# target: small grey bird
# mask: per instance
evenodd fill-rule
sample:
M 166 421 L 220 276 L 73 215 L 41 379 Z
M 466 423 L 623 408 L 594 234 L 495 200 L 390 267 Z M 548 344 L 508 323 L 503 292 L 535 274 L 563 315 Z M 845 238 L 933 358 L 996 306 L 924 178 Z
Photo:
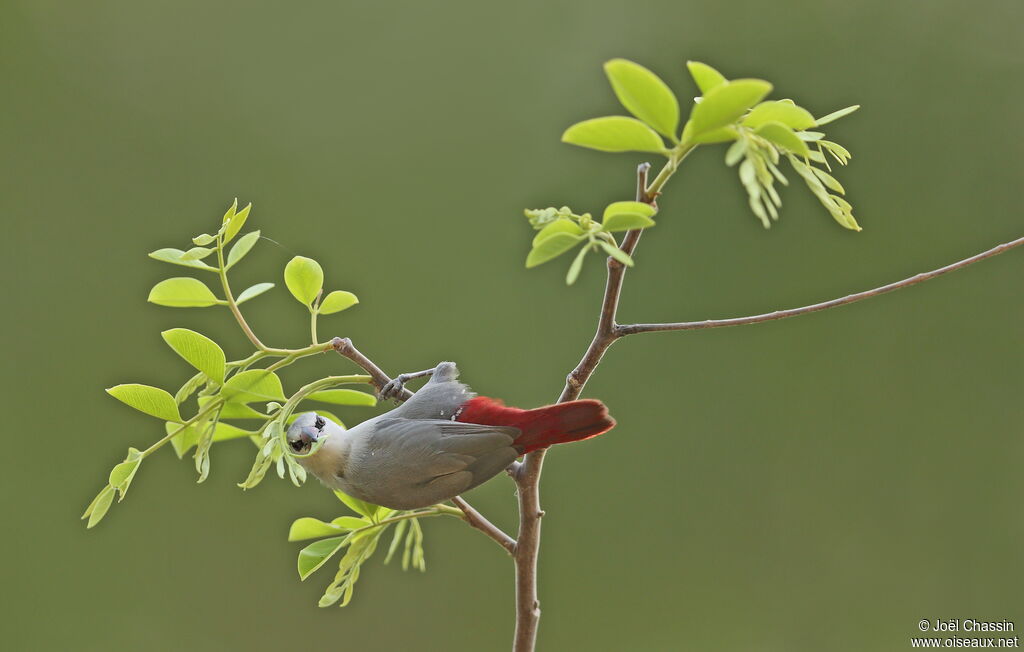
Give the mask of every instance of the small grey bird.
M 501 401 L 473 394 L 466 385 L 458 382 L 458 369 L 453 362 L 441 362 L 435 369 L 401 376 L 384 387 L 381 394 L 385 397 L 398 393 L 409 378 L 431 375 L 430 380 L 404 404 L 347 430 L 314 412 L 301 415 L 289 428 L 286 439 L 301 465 L 328 486 L 370 503 L 396 509 L 416 509 L 448 500 L 494 477 L 523 454 L 555 444 L 582 440 L 604 433 L 616 425 L 602 402 L 590 399 L 574 401 L 528 410 L 504 406 Z M 315 441 L 323 443 L 311 454 Z

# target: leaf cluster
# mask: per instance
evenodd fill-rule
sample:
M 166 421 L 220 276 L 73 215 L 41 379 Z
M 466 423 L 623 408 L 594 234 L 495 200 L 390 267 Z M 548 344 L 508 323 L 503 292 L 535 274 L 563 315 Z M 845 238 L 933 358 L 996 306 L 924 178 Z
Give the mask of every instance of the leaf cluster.
M 852 155 L 817 129 L 857 110 L 855 105 L 818 118 L 789 99 L 767 100 L 774 85 L 762 79 L 729 79 L 707 64 L 691 61 L 686 65 L 700 92 L 686 121 L 681 125 L 680 103 L 668 85 L 649 69 L 626 59 L 613 59 L 603 66 L 615 96 L 632 116 L 607 116 L 585 120 L 569 127 L 562 135 L 563 142 L 604 152 L 644 152 L 664 155 L 669 161 L 647 190 L 652 205 L 661 188 L 685 157 L 698 146 L 727 143 L 726 164 L 736 166 L 752 212 L 767 229 L 778 218 L 781 199 L 774 182 L 788 186 L 788 181 L 777 165 L 784 158 L 839 225 L 851 230 L 861 231 L 842 185 L 832 175 L 828 157 L 845 166 Z M 555 258 L 582 243 L 586 243 L 571 264 L 565 280 L 570 284 L 578 278 L 585 253 L 599 249 L 625 264 L 633 265 L 627 253 L 621 250 L 611 231 L 650 228 L 653 210 L 647 215 L 630 206 L 631 219 L 618 222 L 622 230 L 608 227 L 608 208 L 600 225 L 587 214 L 577 215 L 566 207 L 525 211 L 533 227 L 541 230 L 534 239 L 525 265 L 529 268 Z M 608 207 L 634 205 L 639 202 L 617 202 Z

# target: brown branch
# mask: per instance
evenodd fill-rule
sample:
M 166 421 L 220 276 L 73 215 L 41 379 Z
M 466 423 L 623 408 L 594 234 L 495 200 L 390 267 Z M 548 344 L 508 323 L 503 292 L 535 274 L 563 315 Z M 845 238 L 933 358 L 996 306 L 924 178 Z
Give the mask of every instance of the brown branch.
M 752 324 L 781 319 L 819 311 L 848 304 L 921 283 L 997 255 L 1024 244 L 1024 237 L 999 245 L 981 253 L 940 268 L 872 289 L 823 302 L 806 306 L 751 316 L 725 319 L 684 322 L 622 325 L 614 327 L 613 338 L 639 333 L 667 331 L 695 330 Z
M 541 613 L 537 589 L 537 566 L 539 551 L 542 510 L 540 505 L 539 484 L 546 449 L 541 449 L 528 454 L 522 463 L 512 473 L 518 489 L 520 524 L 514 557 L 516 565 L 516 602 L 517 616 L 514 648 L 515 652 L 533 652 Z M 621 262 L 609 257 L 607 261 L 607 280 L 596 332 L 586 352 L 578 365 L 567 377 L 565 386 L 558 400 L 559 403 L 576 399 L 608 348 L 618 338 L 615 334 L 615 317 L 626 268 Z M 650 163 L 642 163 L 637 170 L 637 201 L 653 204 L 661 185 L 671 172 L 659 174 L 659 182 L 647 189 L 647 179 Z M 619 247 L 628 255 L 632 255 L 642 234 L 641 230 L 628 231 Z M 673 160 L 666 169 L 674 170 L 679 160 Z
M 462 512 L 466 523 L 482 532 L 500 545 L 509 553 L 513 555 L 516 545 L 515 540 L 492 523 L 460 497 L 456 497 L 451 500 Z M 341 355 L 351 360 L 369 374 L 378 392 L 391 380 L 377 365 L 356 349 L 349 338 L 334 337 L 331 341 L 331 347 Z M 413 392 L 404 388 L 394 399 L 402 402 L 413 396 Z
M 463 512 L 465 521 L 470 525 L 482 531 L 501 545 L 511 554 L 515 555 L 516 541 L 502 530 L 490 522 L 460 496 L 456 496 L 450 501 Z

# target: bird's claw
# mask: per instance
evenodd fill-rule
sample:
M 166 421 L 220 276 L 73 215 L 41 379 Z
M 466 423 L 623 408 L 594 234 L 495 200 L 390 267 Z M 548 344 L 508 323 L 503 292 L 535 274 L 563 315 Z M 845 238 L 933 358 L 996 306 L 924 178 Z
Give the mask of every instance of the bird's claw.
M 408 379 L 405 374 L 401 374 L 387 383 L 380 389 L 379 394 L 381 400 L 393 399 L 400 395 L 404 389 L 404 386 Z

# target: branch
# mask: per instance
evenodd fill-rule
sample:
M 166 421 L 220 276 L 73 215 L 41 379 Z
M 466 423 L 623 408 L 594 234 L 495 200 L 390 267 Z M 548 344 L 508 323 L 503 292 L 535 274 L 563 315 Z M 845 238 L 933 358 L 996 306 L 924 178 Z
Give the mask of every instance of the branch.
M 546 448 L 528 454 L 520 465 L 512 467 L 512 473 L 518 488 L 520 523 L 515 553 L 516 571 L 516 603 L 517 615 L 514 648 L 515 652 L 533 652 L 541 613 L 537 590 L 537 562 L 539 553 L 541 517 L 545 514 L 540 505 L 539 484 Z M 590 345 L 577 367 L 567 376 L 565 386 L 558 400 L 559 403 L 576 399 L 608 348 L 618 337 L 615 333 L 615 318 L 626 268 L 621 262 L 609 257 L 607 261 L 607 280 L 597 328 Z M 678 149 L 648 188 L 647 180 L 650 163 L 643 163 L 637 169 L 636 201 L 653 204 L 662 186 L 672 174 L 690 149 Z M 628 255 L 633 255 L 643 230 L 634 230 L 626 233 L 619 248 Z
M 997 255 L 1024 244 L 1024 237 L 1000 245 L 976 255 L 928 272 L 923 273 L 879 287 L 823 302 L 801 307 L 745 317 L 687 322 L 638 324 L 615 326 L 613 332 L 614 338 L 633 334 L 651 332 L 707 329 L 759 323 L 806 314 L 848 304 L 921 283 Z
M 502 546 L 509 554 L 514 555 L 516 548 L 516 541 L 502 530 L 493 524 L 484 517 L 475 509 L 458 495 L 450 500 L 463 514 L 463 518 L 468 524 L 482 532 Z
M 350 338 L 335 337 L 331 341 L 331 347 L 341 355 L 351 360 L 370 375 L 373 383 L 379 392 L 391 379 L 373 362 L 354 347 Z M 400 401 L 408 400 L 414 393 L 404 388 L 395 398 Z

